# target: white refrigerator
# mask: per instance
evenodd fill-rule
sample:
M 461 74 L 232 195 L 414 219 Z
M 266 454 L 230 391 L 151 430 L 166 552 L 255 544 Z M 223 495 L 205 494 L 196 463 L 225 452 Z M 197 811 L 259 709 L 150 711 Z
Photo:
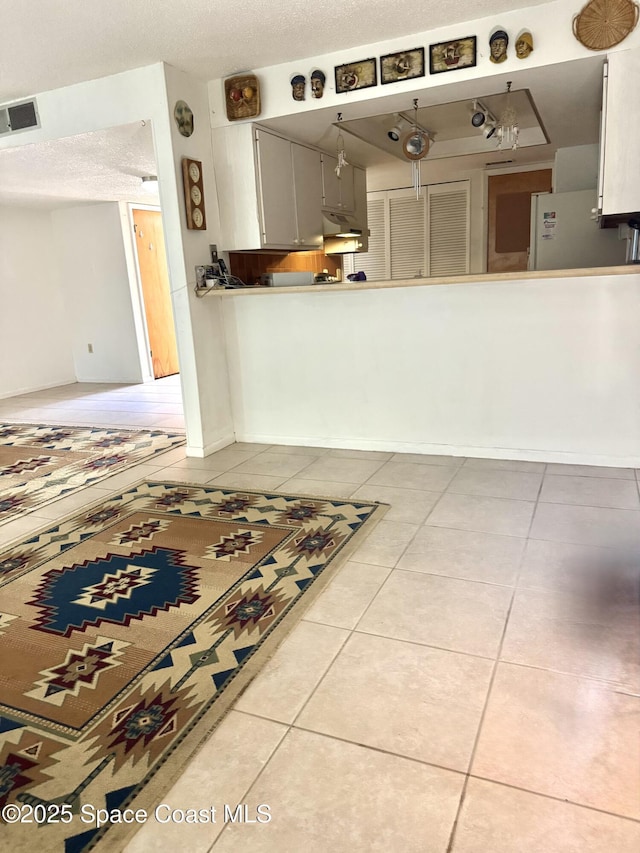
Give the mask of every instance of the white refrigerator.
M 561 193 L 534 193 L 531 197 L 531 218 L 530 245 L 528 270 L 573 269 L 602 266 L 612 266 L 624 264 L 626 255 L 626 241 L 619 239 L 617 228 L 601 229 L 593 217 L 592 209 L 597 205 L 597 193 L 595 189 Z

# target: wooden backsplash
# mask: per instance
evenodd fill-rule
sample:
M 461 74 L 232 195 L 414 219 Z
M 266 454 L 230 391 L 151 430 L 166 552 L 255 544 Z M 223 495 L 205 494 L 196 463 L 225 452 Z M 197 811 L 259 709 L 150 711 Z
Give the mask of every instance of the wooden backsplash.
M 341 256 L 337 255 L 328 256 L 321 252 L 294 252 L 287 254 L 277 254 L 242 252 L 229 252 L 229 258 L 230 272 L 246 283 L 253 284 L 263 272 L 283 272 L 310 271 L 318 273 L 326 269 L 330 275 L 335 275 L 338 270 L 342 270 L 342 263 Z

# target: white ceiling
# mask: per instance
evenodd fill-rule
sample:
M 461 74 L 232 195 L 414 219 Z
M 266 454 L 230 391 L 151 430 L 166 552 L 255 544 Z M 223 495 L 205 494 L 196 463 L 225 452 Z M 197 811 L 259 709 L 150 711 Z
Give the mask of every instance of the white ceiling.
M 244 0 L 236 4 L 223 0 L 77 0 L 0 0 L 1 39 L 0 62 L 0 103 L 162 61 L 206 81 L 238 72 L 380 41 L 536 5 L 543 0 L 403 0 L 401 9 L 390 0 L 285 0 Z
M 0 151 L 0 203 L 48 209 L 101 201 L 126 201 L 134 203 L 159 204 L 158 194 L 146 193 L 142 188 L 142 175 L 156 175 L 151 123 L 137 122 L 122 126 L 47 142 L 41 142 Z
M 531 0 L 470 0 L 465 4 L 439 0 L 407 0 L 398 16 L 397 6 L 387 0 L 328 0 L 311 7 L 308 0 L 288 0 L 286 6 L 269 4 L 263 0 L 247 0 L 238 6 L 219 0 L 162 0 L 160 16 L 155 0 L 110 0 L 108 7 L 93 0 L 21 0 L 0 0 L 3 45 L 0 54 L 0 102 L 163 60 L 205 80 L 281 62 L 412 33 L 421 28 L 461 22 L 536 3 Z M 154 203 L 158 200 L 140 192 L 140 176 L 155 173 L 151 127 L 140 123 L 106 131 L 0 151 L 0 201 L 48 208 L 85 202 L 115 200 Z M 556 148 L 597 142 L 603 57 L 597 55 L 558 66 L 509 72 L 481 82 L 472 80 L 446 85 L 448 102 L 490 99 L 505 91 L 507 78 L 514 80 L 513 89 L 529 89 L 551 142 L 515 152 L 497 152 L 494 142 L 483 140 L 480 153 L 456 158 L 456 168 L 483 168 L 488 161 L 514 160 L 519 164 L 552 160 Z M 336 145 L 335 110 L 318 109 L 266 123 L 297 139 L 329 149 Z M 395 113 L 412 111 L 407 92 L 360 105 L 360 117 L 383 116 L 371 128 L 371 133 Z M 347 147 L 352 162 L 374 167 L 396 159 L 391 155 L 350 135 Z M 435 119 L 428 114 L 439 89 L 421 92 L 420 123 L 431 130 Z M 446 132 L 442 125 L 437 129 L 441 139 Z

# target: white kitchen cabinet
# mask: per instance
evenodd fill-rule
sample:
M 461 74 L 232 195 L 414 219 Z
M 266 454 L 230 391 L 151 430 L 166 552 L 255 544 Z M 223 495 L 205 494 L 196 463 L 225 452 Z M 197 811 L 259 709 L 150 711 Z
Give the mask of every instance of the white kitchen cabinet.
M 322 194 L 322 180 L 320 156 L 318 151 L 295 143 L 291 144 L 297 231 L 297 245 L 301 248 L 309 248 L 314 249 L 321 248 L 323 244 L 323 227 L 321 207 L 318 202 Z
M 259 204 L 262 231 L 261 236 L 261 246 L 294 245 L 297 238 L 297 228 L 295 204 L 295 192 L 292 161 L 291 146 L 290 141 L 257 129 L 256 135 L 258 178 Z
M 605 73 L 603 92 L 603 107 L 601 133 L 601 149 L 598 206 L 603 216 L 637 212 L 640 208 L 640 171 L 638 167 L 638 140 L 640 136 L 640 109 L 637 102 L 637 94 L 640 88 L 640 48 L 612 53 L 608 58 Z
M 261 247 L 281 247 L 315 249 L 321 247 L 323 242 L 321 205 L 322 181 L 320 156 L 319 152 L 260 129 L 255 130 L 258 171 L 258 187 L 262 228 Z
M 338 162 L 336 157 L 323 152 L 322 161 L 323 206 L 328 209 L 341 212 L 353 213 L 355 205 L 354 168 L 350 163 L 342 168 L 338 177 L 336 170 Z
M 246 125 L 218 129 L 213 132 L 214 160 L 220 212 L 221 248 L 230 251 L 269 249 L 280 250 L 319 249 L 323 243 L 322 214 L 322 177 L 320 151 L 304 146 L 258 127 Z

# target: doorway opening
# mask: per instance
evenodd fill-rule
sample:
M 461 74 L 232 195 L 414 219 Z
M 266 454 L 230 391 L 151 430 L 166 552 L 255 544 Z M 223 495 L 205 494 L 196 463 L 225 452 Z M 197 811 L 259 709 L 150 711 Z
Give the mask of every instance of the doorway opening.
M 552 169 L 539 169 L 529 171 L 492 175 L 488 179 L 488 194 L 487 199 L 488 221 L 487 254 L 487 272 L 511 272 L 527 270 L 530 239 L 531 194 L 541 192 L 550 192 L 552 187 Z

